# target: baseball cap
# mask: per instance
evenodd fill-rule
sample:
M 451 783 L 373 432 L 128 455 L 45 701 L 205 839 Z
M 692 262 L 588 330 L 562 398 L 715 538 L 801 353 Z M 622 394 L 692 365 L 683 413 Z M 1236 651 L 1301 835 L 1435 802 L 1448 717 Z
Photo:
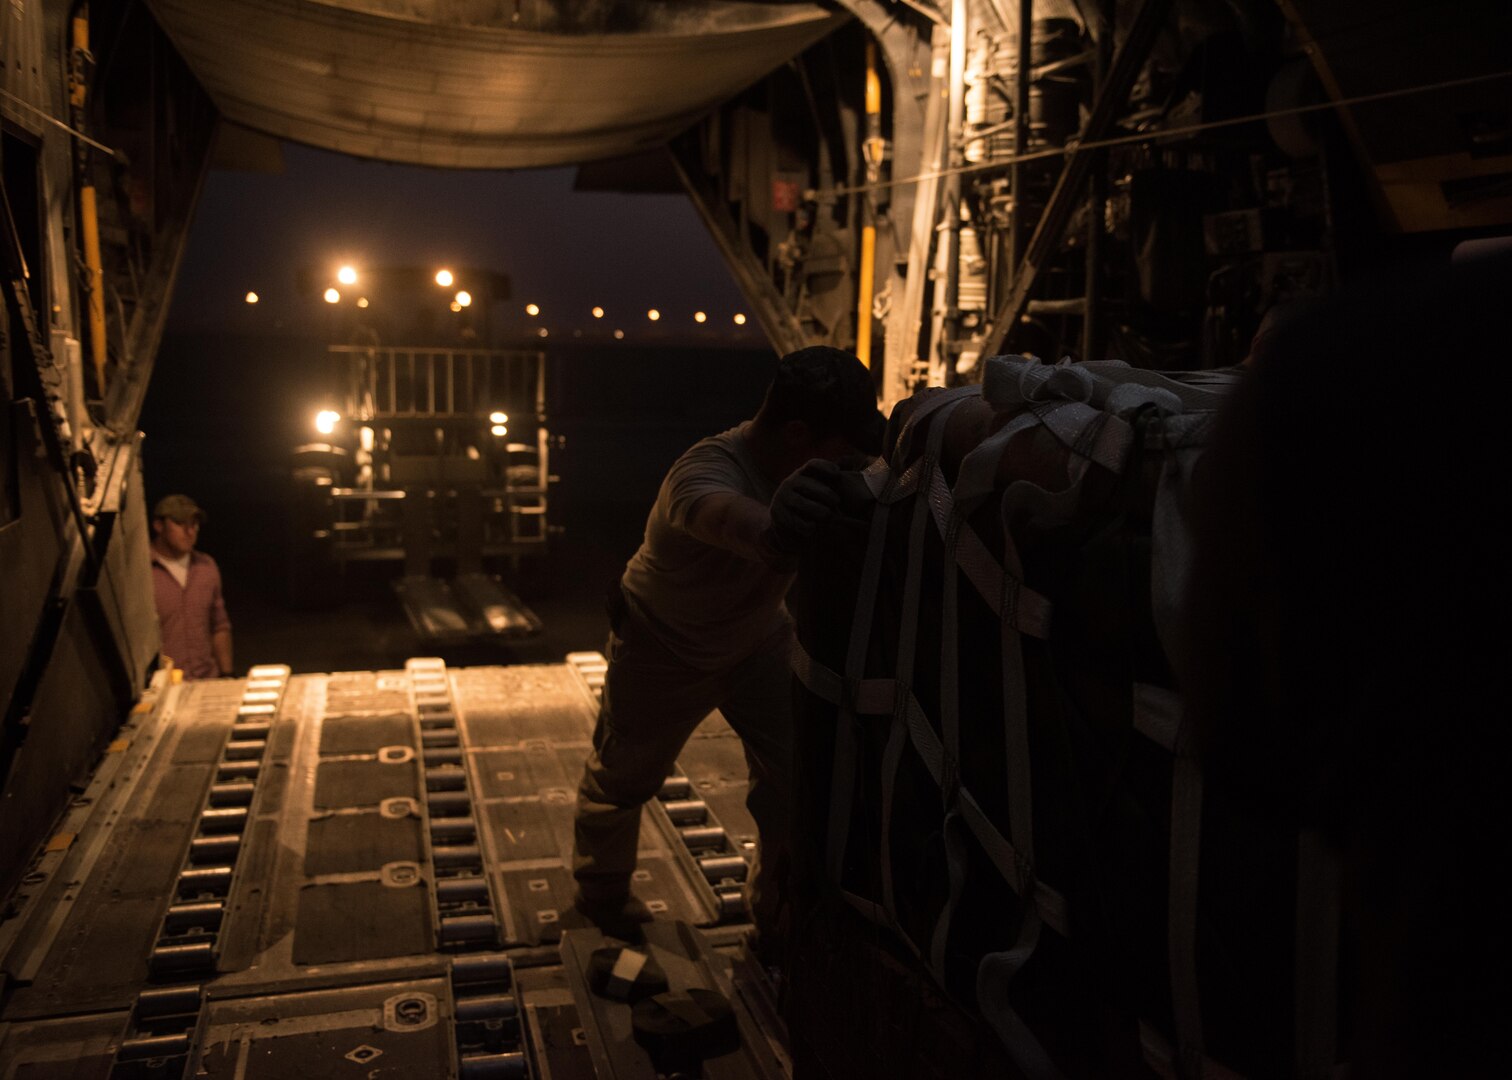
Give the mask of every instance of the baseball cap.
M 156 503 L 152 515 L 152 519 L 169 518 L 182 524 L 187 524 L 193 521 L 204 522 L 206 516 L 203 510 L 187 495 L 179 494 L 166 495 Z
M 778 417 L 803 419 L 821 432 L 841 434 L 859 450 L 869 453 L 880 452 L 885 422 L 877 407 L 876 395 L 870 371 L 852 354 L 827 346 L 811 346 L 786 355 L 781 359 L 768 392 L 767 404 Z

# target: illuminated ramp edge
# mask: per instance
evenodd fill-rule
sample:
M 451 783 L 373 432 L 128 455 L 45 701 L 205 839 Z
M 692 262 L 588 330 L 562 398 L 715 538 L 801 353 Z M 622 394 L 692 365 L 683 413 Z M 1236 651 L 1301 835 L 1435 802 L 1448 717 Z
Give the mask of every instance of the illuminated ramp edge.
M 561 165 L 626 154 L 658 145 L 719 102 L 727 99 L 829 33 L 848 17 L 812 5 L 715 2 L 613 4 L 601 19 L 571 18 L 547 3 L 526 4 L 519 23 L 509 19 L 517 5 L 429 0 L 216 0 L 149 0 L 150 7 L 226 119 L 268 134 L 355 156 L 442 167 L 505 168 Z

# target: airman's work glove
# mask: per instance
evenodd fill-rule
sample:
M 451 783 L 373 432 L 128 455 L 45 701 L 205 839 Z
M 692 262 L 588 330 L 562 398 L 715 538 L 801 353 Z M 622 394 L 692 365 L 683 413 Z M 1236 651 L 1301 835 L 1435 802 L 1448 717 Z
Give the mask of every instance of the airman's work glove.
M 767 556 L 767 562 L 775 567 L 789 569 L 796 563 L 796 554 L 817 528 L 835 514 L 840 504 L 838 488 L 842 471 L 835 462 L 817 458 L 809 461 L 784 480 L 775 493 L 769 508 L 771 524 L 762 534 L 761 545 Z

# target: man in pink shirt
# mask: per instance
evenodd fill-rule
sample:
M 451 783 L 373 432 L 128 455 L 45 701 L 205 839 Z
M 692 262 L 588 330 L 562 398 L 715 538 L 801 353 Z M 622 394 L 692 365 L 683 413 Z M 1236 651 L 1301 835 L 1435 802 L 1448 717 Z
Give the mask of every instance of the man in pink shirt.
M 152 567 L 155 599 L 160 625 L 162 651 L 190 681 L 230 675 L 233 667 L 231 627 L 222 596 L 221 576 L 214 558 L 194 550 L 204 513 L 190 497 L 176 493 L 159 500 L 152 514 Z

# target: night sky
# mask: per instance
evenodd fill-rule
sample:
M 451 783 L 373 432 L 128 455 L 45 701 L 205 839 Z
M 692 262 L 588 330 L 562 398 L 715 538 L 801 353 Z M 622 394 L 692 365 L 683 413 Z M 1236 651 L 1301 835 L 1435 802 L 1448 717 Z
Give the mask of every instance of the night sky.
M 628 195 L 572 191 L 575 170 L 455 171 L 369 162 L 285 143 L 282 174 L 212 171 L 206 180 L 169 317 L 169 334 L 216 332 L 322 336 L 330 312 L 316 289 L 298 289 L 300 267 L 334 275 L 337 266 L 475 266 L 509 274 L 514 297 L 493 311 L 497 335 L 519 335 L 541 324 L 555 337 L 603 336 L 620 327 L 629 341 L 762 347 L 764 339 L 753 317 L 741 328 L 731 318 L 746 307 L 730 273 L 688 199 L 681 195 Z M 540 316 L 532 320 L 523 309 L 528 302 L 540 305 Z M 645 312 L 654 307 L 662 312 L 660 323 L 650 323 Z M 250 289 L 261 297 L 254 307 L 242 299 Z M 602 322 L 590 315 L 595 304 L 607 310 Z M 697 309 L 709 315 L 702 327 L 692 320 Z

